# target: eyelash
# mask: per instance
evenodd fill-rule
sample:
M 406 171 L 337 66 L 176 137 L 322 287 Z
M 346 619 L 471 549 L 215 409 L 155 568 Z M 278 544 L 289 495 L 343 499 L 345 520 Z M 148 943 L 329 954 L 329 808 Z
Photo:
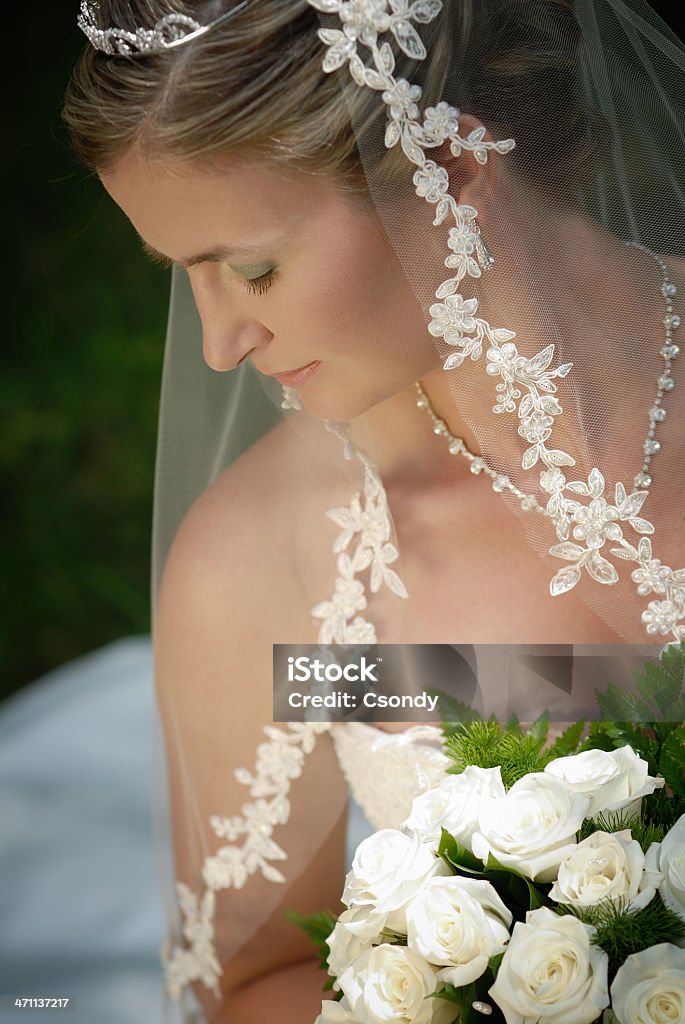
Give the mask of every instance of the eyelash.
M 264 294 L 272 285 L 275 275 L 275 270 L 271 269 L 264 274 L 254 279 L 244 279 L 244 284 L 248 291 L 253 294 Z

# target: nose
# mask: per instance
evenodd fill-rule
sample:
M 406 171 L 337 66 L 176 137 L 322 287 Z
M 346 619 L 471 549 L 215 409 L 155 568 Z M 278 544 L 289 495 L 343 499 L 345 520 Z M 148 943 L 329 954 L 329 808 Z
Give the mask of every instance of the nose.
M 271 332 L 260 322 L 246 312 L 234 287 L 229 287 L 220 274 L 200 276 L 191 272 L 191 284 L 202 326 L 204 360 L 209 367 L 219 372 L 225 372 L 236 368 L 252 351 L 265 347 L 272 338 Z

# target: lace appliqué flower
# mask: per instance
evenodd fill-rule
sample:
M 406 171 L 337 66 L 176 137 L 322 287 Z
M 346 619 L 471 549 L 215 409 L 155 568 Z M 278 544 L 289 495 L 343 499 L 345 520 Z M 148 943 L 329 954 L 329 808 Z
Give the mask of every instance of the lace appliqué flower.
M 426 108 L 420 121 L 421 87 L 394 77 L 395 57 L 388 34 L 407 57 L 422 61 L 427 52 L 412 23 L 430 23 L 442 10 L 442 0 L 309 0 L 310 5 L 324 13 L 339 16 L 343 29 L 320 29 L 319 36 L 328 47 L 322 66 L 329 72 L 348 64 L 351 76 L 357 84 L 379 92 L 387 109 L 386 148 L 399 145 L 415 169 L 413 179 L 417 194 L 436 207 L 433 224 L 440 227 L 451 214 L 455 225 L 448 231 L 445 264 L 453 273 L 436 290 L 429 331 L 453 349 L 443 364 L 445 370 L 456 368 L 468 358 L 478 361 L 487 342 L 487 374 L 501 378 L 493 411 L 500 414 L 518 414 L 518 433 L 528 444 L 521 460 L 525 471 L 541 464 L 540 487 L 551 496 L 545 510 L 554 524 L 560 544 L 553 545 L 549 553 L 573 563 L 555 574 L 549 588 L 553 596 L 567 592 L 579 582 L 583 569 L 598 582 L 611 585 L 619 580 L 615 566 L 599 553 L 608 539 L 621 544 L 611 554 L 639 562 L 633 577 L 642 596 L 646 588 L 665 597 L 651 602 L 642 616 L 648 632 L 685 637 L 684 570 L 659 572 L 656 590 L 652 584 L 654 569 L 623 536 L 621 522 L 641 533 L 652 532 L 653 527 L 637 514 L 647 492 L 637 491 L 628 496 L 622 484 L 617 484 L 614 505 L 603 496 L 604 480 L 598 469 L 593 469 L 588 480 L 567 482 L 558 468 L 576 465 L 570 454 L 547 445 L 562 407 L 555 395 L 557 379 L 565 377 L 573 367 L 569 362 L 553 368 L 554 345 L 550 344 L 530 359 L 520 354 L 514 342 L 515 331 L 493 327 L 478 315 L 478 301 L 458 293 L 463 278 L 481 276 L 476 251 L 475 208 L 457 203 L 449 193 L 448 172 L 428 158 L 425 151 L 448 142 L 453 156 L 469 151 L 479 163 L 486 164 L 490 150 L 503 155 L 514 149 L 515 140 L 485 141 L 485 127 L 477 127 L 464 138 L 459 131 L 460 110 L 445 102 Z M 342 621 L 333 600 L 325 605 L 324 621 L 337 623 L 326 632 L 334 631 Z M 351 564 L 339 563 L 340 579 L 349 580 L 357 565 L 353 554 Z M 357 50 L 360 43 L 368 49 L 371 63 L 367 65 Z M 568 540 L 572 525 L 574 541 Z
M 312 610 L 312 616 L 322 620 L 318 636 L 318 643 L 368 644 L 377 642 L 374 625 L 357 613 L 367 608 L 366 590 L 356 575 L 370 568 L 370 591 L 376 594 L 384 584 L 399 597 L 408 598 L 406 589 L 399 576 L 390 566 L 400 555 L 391 540 L 391 523 L 386 494 L 379 475 L 369 456 L 351 442 L 349 428 L 346 424 L 326 422 L 326 427 L 344 442 L 346 459 L 359 458 L 364 468 L 363 492 L 354 494 L 349 505 L 329 510 L 327 514 L 342 530 L 334 543 L 333 550 L 337 557 L 338 576 L 333 594 L 329 600 L 317 604 Z M 351 555 L 347 552 L 356 537 L 356 545 Z
M 268 741 L 258 745 L 254 772 L 239 767 L 234 774 L 238 782 L 248 787 L 253 801 L 243 804 L 240 815 L 230 817 L 212 816 L 209 823 L 217 837 L 229 841 L 203 862 L 202 873 L 204 890 L 200 898 L 184 883 L 178 882 L 175 888 L 183 921 L 182 934 L 185 945 L 177 945 L 173 950 L 168 942 L 162 949 L 167 995 L 176 1001 L 181 998 L 183 988 L 193 981 L 200 981 L 220 999 L 218 982 L 222 972 L 214 944 L 214 920 L 216 893 L 222 889 L 242 889 L 251 875 L 258 873 L 271 882 L 282 883 L 286 878 L 273 863 L 287 860 L 287 855 L 273 839 L 274 828 L 287 823 L 290 812 L 289 792 L 292 781 L 301 775 L 305 756 L 315 748 L 317 735 L 330 729 L 329 722 L 289 723 L 287 731 L 270 725 L 263 728 Z

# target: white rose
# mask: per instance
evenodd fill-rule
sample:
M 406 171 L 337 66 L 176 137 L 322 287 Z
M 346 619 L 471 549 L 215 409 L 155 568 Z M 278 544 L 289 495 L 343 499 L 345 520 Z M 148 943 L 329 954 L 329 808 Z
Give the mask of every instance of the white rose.
M 350 1010 L 346 1000 L 339 1001 L 331 1000 L 322 1001 L 321 1012 L 317 1017 L 314 1024 L 363 1024 L 354 1015 Z
M 510 937 L 508 929 L 512 921 L 512 915 L 490 883 L 486 881 L 453 876 L 430 878 L 407 905 L 408 946 L 431 964 L 443 968 L 437 975 L 438 979 L 458 987 L 469 984 L 481 976 L 487 967 L 490 958 L 503 952 Z
M 483 802 L 479 819 L 479 830 L 474 833 L 471 844 L 474 854 L 486 863 L 490 852 L 504 865 L 520 871 L 530 878 L 545 882 L 554 880 L 560 862 L 576 842 L 575 834 L 586 815 L 589 802 L 587 797 L 573 793 L 559 780 L 543 773 L 532 773 L 517 781 L 504 797 Z
M 561 916 L 544 907 L 527 913 L 525 924 L 517 922 L 494 983 L 488 992 L 501 1009 L 508 1024 L 592 1024 L 609 1004 L 608 983 L 608 955 L 590 940 L 596 930 L 570 915 Z
M 619 1024 L 679 1024 L 685 1020 L 685 951 L 670 943 L 663 943 L 629 956 L 618 970 L 611 987 L 612 1007 Z
M 405 826 L 418 834 L 424 842 L 436 844 L 440 840 L 441 828 L 444 828 L 466 847 L 470 848 L 471 837 L 476 829 L 481 806 L 484 800 L 503 797 L 505 792 L 499 767 L 486 769 L 470 765 L 459 775 L 449 775 L 437 786 L 414 798 L 410 815 L 405 822 Z
M 346 878 L 342 901 L 348 906 L 370 906 L 378 915 L 388 914 L 386 924 L 388 928 L 406 934 L 404 907 L 427 878 L 435 874 L 449 874 L 449 870 L 442 860 L 436 857 L 417 835 L 409 836 L 395 829 L 385 829 L 377 832 L 361 842 L 356 850 L 351 869 Z
M 555 759 L 547 764 L 544 771 L 560 779 L 574 792 L 588 796 L 591 800 L 589 816 L 595 816 L 602 812 L 623 812 L 629 816 L 637 815 L 640 811 L 642 798 L 664 785 L 664 778 L 648 776 L 648 763 L 638 756 L 629 745 L 613 751 L 591 750 Z
M 685 920 L 685 813 L 670 830 L 660 844 L 652 844 L 656 854 L 656 866 L 663 876 L 659 886 L 660 895 L 665 905 Z
M 339 982 L 354 1015 L 366 1024 L 447 1024 L 455 1018 L 455 1006 L 447 1001 L 429 997 L 437 988 L 436 972 L 420 957 L 406 946 L 381 944 L 361 954 L 340 977 Z
M 623 903 L 627 909 L 642 910 L 653 898 L 661 878 L 660 874 L 651 869 L 638 842 L 632 838 L 630 830 L 624 830 L 616 833 L 595 832 L 568 852 L 559 865 L 557 879 L 549 895 L 555 901 L 577 907 L 589 907 L 605 899 Z
M 379 915 L 367 905 L 351 907 L 340 914 L 332 932 L 326 940 L 329 947 L 328 965 L 333 976 L 338 977 L 360 953 L 369 948 L 373 942 L 379 939 L 386 922 L 386 915 Z

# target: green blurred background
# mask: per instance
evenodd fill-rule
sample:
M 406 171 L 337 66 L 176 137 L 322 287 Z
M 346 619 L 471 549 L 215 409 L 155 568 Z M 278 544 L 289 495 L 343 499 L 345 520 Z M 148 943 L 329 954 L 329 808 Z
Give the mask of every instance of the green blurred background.
M 43 4 L 20 88 L 4 104 L 14 151 L 7 173 L 4 233 L 7 284 L 0 400 L 3 424 L 0 436 L 0 474 L 3 482 L 1 547 L 2 627 L 0 631 L 0 697 L 5 696 L 52 667 L 118 637 L 149 631 L 150 523 L 156 423 L 170 274 L 145 259 L 125 218 L 106 195 L 98 181 L 74 161 L 60 116 L 61 97 L 84 38 L 75 26 L 78 3 Z
M 75 24 L 78 0 L 43 5 L 13 91 L 5 94 L 5 112 L 13 159 L 4 162 L 6 204 L 4 230 L 7 289 L 0 400 L 3 421 L 0 440 L 3 528 L 0 534 L 1 575 L 0 699 L 60 663 L 116 638 L 149 631 L 150 526 L 157 409 L 170 274 L 146 261 L 128 223 L 92 176 L 75 164 L 58 111 L 71 67 L 84 42 Z M 654 5 L 679 32 L 677 5 L 663 2 Z

